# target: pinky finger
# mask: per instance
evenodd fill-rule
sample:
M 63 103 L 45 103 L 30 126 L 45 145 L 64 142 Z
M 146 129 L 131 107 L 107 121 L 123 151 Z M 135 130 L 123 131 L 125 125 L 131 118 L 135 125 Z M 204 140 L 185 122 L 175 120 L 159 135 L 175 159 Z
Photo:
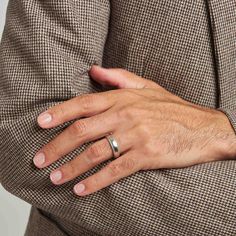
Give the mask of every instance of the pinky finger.
M 117 158 L 113 161 L 111 162 L 102 169 L 96 173 L 82 181 L 74 186 L 74 193 L 78 195 L 83 196 L 93 193 L 114 183 L 119 181 L 119 180 L 132 174 L 142 169 L 142 166 L 140 162 L 140 158 L 137 158 L 137 153 L 133 150 L 131 150 Z

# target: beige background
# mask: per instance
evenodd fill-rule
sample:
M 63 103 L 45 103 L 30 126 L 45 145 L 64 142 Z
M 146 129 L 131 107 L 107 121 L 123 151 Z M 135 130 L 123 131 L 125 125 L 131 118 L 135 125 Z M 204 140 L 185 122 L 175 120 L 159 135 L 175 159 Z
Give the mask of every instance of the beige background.
M 28 218 L 30 205 L 19 199 L 14 196 L 6 191 L 0 184 L 0 236 L 23 236 Z M 5 13 L 7 6 L 8 0 L 0 0 L 0 39 L 4 27 L 5 17 Z

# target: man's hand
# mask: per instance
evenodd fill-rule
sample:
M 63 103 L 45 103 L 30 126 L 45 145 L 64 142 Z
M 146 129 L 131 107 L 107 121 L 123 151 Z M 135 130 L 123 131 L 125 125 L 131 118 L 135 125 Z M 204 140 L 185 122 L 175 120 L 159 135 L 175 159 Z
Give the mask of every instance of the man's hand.
M 236 151 L 235 145 L 236 135 L 226 115 L 217 110 L 199 106 L 184 100 L 172 94 L 154 82 L 140 77 L 126 70 L 114 68 L 107 69 L 93 65 L 89 73 L 93 79 L 105 86 L 112 86 L 118 89 L 97 93 L 81 95 L 50 108 L 38 117 L 38 123 L 43 128 L 52 128 L 70 120 L 78 119 L 42 148 L 34 159 L 34 164 L 39 168 L 44 168 L 88 141 L 97 140 L 80 155 L 51 173 L 50 178 L 53 183 L 59 185 L 71 180 L 92 168 L 100 163 L 112 158 L 112 151 L 107 140 L 103 137 L 111 132 L 118 143 L 121 151 L 121 156 L 108 164 L 103 169 L 74 186 L 74 192 L 81 196 L 93 193 L 115 182 L 140 170 L 168 168 L 180 168 L 207 162 L 234 158 Z

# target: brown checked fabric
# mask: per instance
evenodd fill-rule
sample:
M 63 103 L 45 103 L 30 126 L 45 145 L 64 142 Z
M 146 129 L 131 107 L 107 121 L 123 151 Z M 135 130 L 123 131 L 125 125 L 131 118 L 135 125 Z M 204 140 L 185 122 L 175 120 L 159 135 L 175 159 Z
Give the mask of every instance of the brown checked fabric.
M 37 151 L 73 122 L 71 121 L 51 129 L 43 129 L 38 126 L 36 120 L 38 115 L 49 107 L 85 93 L 91 93 L 104 91 L 99 84 L 91 80 L 87 72 L 94 63 L 108 67 L 121 67 L 156 82 L 178 96 L 197 104 L 222 110 L 228 117 L 236 132 L 236 0 L 189 0 L 185 1 L 145 0 L 43 0 L 10 0 L 7 12 L 6 23 L 0 47 L 0 182 L 11 193 L 33 205 L 29 222 L 26 232 L 27 236 L 61 235 L 80 236 L 78 235 L 130 236 L 137 235 L 144 236 L 229 235 L 236 235 L 236 162 L 232 160 L 207 163 L 186 168 L 140 171 L 93 194 L 83 197 L 76 196 L 72 190 L 74 184 L 98 171 L 112 160 L 104 162 L 66 184 L 55 186 L 50 182 L 49 175 L 52 170 L 74 158 L 93 142 L 85 143 L 49 167 L 39 170 L 33 165 L 32 160 Z

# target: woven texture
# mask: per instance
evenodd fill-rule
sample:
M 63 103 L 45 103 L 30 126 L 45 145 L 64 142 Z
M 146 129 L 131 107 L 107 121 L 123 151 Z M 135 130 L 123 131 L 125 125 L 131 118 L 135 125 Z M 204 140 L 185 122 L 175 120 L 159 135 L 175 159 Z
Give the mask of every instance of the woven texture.
M 180 169 L 169 169 L 140 171 L 93 194 L 83 197 L 76 196 L 72 191 L 74 184 L 96 172 L 112 160 L 102 163 L 68 183 L 58 186 L 53 185 L 49 178 L 50 172 L 78 155 L 93 142 L 85 143 L 49 167 L 39 170 L 33 165 L 32 160 L 37 151 L 73 122 L 72 120 L 52 129 L 41 129 L 36 122 L 37 116 L 49 107 L 82 94 L 103 91 L 102 87 L 90 79 L 88 71 L 94 63 L 108 67 L 121 67 L 158 83 L 173 93 L 189 101 L 204 106 L 219 109 L 226 113 L 236 131 L 236 44 L 236 5 L 234 0 L 206 0 L 168 1 L 152 0 L 148 1 L 124 0 L 62 0 L 41 1 L 37 0 L 9 0 L 6 23 L 0 48 L 0 181 L 8 191 L 33 205 L 31 216 L 27 230 L 27 236 L 43 235 L 69 235 L 73 236 L 84 235 L 124 236 L 143 235 L 147 236 L 226 235 L 236 235 L 236 205 L 235 196 L 236 162 L 232 160 L 207 163 Z M 40 213 L 37 208 L 44 212 L 44 217 Z M 40 226 L 43 221 L 49 222 Z
M 42 211 L 34 207 L 31 207 L 30 216 L 29 215 L 29 220 L 24 236 L 32 236 L 30 235 L 37 236 L 45 235 L 52 236 L 69 236 L 63 232 L 58 225 L 51 221 L 51 219 L 43 214 Z

